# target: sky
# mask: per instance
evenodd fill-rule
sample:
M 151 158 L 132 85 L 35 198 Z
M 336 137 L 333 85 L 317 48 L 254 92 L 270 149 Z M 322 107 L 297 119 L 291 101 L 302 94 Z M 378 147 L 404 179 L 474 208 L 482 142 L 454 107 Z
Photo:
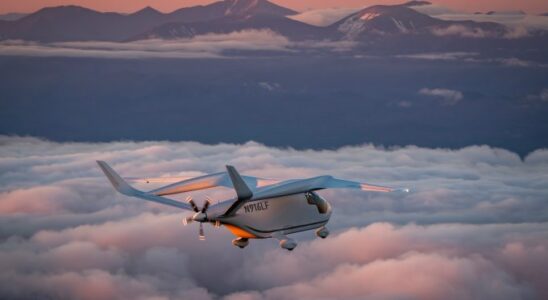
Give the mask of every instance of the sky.
M 118 0 L 114 1 L 110 0 L 4 0 L 0 2 L 0 13 L 15 12 L 32 12 L 47 6 L 69 5 L 70 4 L 83 6 L 102 11 L 132 12 L 140 9 L 146 6 L 150 6 L 164 12 L 169 12 L 182 7 L 211 3 L 216 1 L 204 0 L 138 0 L 124 1 Z M 521 1 L 509 0 L 486 0 L 472 1 L 450 0 L 440 0 L 436 1 L 431 1 L 435 4 L 447 6 L 454 9 L 470 12 L 480 11 L 503 10 L 522 10 L 532 13 L 543 13 L 548 12 L 548 2 L 544 0 L 525 0 Z M 376 4 L 393 4 L 405 2 L 402 0 L 332 0 L 307 0 L 303 1 L 287 0 L 275 0 L 274 3 L 300 11 L 311 10 L 309 9 L 352 7 L 363 7 Z
M 537 150 L 523 159 L 510 151 L 484 146 L 475 146 L 453 150 L 414 147 L 388 148 L 366 145 L 319 151 L 272 148 L 256 143 L 206 145 L 194 142 L 157 142 L 57 143 L 30 137 L 0 136 L 0 298 L 7 299 L 271 299 L 548 299 L 548 205 L 546 201 L 548 174 L 548 150 Z M 333 214 L 328 226 L 332 234 L 325 239 L 316 238 L 311 231 L 291 236 L 300 244 L 291 252 L 281 249 L 276 240 L 254 240 L 243 250 L 231 245 L 232 236 L 228 230 L 205 225 L 206 241 L 198 241 L 198 224 L 182 225 L 181 221 L 189 212 L 118 195 L 96 165 L 94 160 L 106 160 L 123 176 L 197 176 L 222 170 L 224 164 L 233 164 L 242 174 L 272 178 L 301 178 L 325 174 L 371 183 L 412 188 L 410 193 L 369 193 L 352 190 L 319 191 L 333 206 Z M 233 190 L 221 188 L 191 194 L 199 205 L 207 195 L 213 199 L 225 199 L 234 196 Z M 137 188 L 148 189 L 153 186 L 141 184 Z

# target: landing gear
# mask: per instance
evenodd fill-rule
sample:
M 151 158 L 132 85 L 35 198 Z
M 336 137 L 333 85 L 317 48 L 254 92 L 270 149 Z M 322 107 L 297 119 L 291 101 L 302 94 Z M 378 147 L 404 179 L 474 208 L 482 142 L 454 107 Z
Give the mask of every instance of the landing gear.
M 325 227 L 322 226 L 322 227 L 316 230 L 316 235 L 321 238 L 324 239 L 329 235 L 329 230 Z
M 270 236 L 273 238 L 277 239 L 279 242 L 280 247 L 289 251 L 291 251 L 297 246 L 297 242 L 283 234 L 283 232 L 275 232 Z
M 292 251 L 297 245 L 296 241 L 293 241 L 295 240 L 289 238 L 285 238 L 285 239 L 280 240 L 280 247 L 289 251 Z
M 232 239 L 232 244 L 242 249 L 246 247 L 249 243 L 249 239 L 247 238 L 239 237 L 233 240 Z

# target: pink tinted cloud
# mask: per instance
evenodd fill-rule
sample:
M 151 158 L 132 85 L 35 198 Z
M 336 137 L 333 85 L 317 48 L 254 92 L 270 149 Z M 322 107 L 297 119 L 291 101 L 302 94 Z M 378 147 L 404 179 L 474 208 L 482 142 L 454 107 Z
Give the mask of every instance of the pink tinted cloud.
M 546 222 L 545 182 L 547 177 L 548 151 L 540 149 L 524 159 L 507 151 L 485 147 L 470 147 L 458 150 L 428 149 L 413 147 L 386 149 L 368 145 L 321 151 L 270 148 L 256 143 L 207 145 L 189 142 L 173 143 L 164 142 L 87 144 L 83 143 L 64 144 L 30 139 L 0 137 L 0 182 L 5 193 L 38 189 L 38 193 L 17 199 L 30 202 L 39 196 L 58 206 L 39 215 L 27 210 L 3 214 L 0 220 L 2 238 L 0 245 L 0 299 L 26 298 L 85 299 L 86 295 L 118 299 L 139 298 L 160 298 L 207 299 L 225 297 L 234 299 L 291 298 L 377 298 L 412 297 L 428 299 L 453 298 L 548 298 L 547 273 L 548 226 Z M 95 165 L 94 159 L 106 159 L 123 175 L 171 175 L 175 172 L 209 173 L 217 171 L 226 163 L 236 164 L 245 174 L 270 177 L 300 177 L 331 173 L 344 178 L 370 178 L 376 182 L 414 187 L 415 191 L 408 195 L 380 195 L 338 191 L 322 192 L 332 202 L 335 212 L 329 226 L 333 234 L 324 240 L 315 239 L 312 232 L 296 235 L 299 245 L 294 252 L 283 251 L 274 240 L 253 241 L 248 248 L 241 250 L 230 245 L 231 233 L 205 225 L 207 241 L 198 242 L 196 223 L 183 228 L 180 220 L 189 213 L 117 195 Z M 438 224 L 414 226 L 410 221 Z M 43 186 L 56 188 L 42 191 Z
M 411 225 L 398 228 L 388 224 L 374 224 L 364 228 L 348 230 L 326 241 L 316 241 L 302 245 L 300 251 L 292 256 L 272 251 L 264 255 L 273 261 L 246 270 L 254 279 L 273 280 L 281 286 L 263 291 L 252 291 L 230 295 L 228 299 L 244 296 L 253 299 L 315 299 L 322 298 L 359 299 L 363 298 L 386 299 L 416 298 L 421 299 L 517 299 L 547 296 L 548 292 L 543 283 L 548 277 L 544 259 L 548 242 L 542 238 L 548 229 L 544 224 L 527 234 L 518 233 L 528 231 L 529 225 L 449 225 L 419 226 Z M 529 245 L 523 244 L 525 240 L 530 241 Z M 258 263 L 253 261 L 248 266 Z M 536 289 L 531 289 L 530 282 Z
M 146 249 L 151 245 L 156 245 L 173 246 L 178 245 L 181 237 L 177 230 L 166 230 L 167 227 L 181 224 L 181 215 L 176 214 L 162 215 L 146 213 L 135 217 L 125 219 L 121 222 L 108 222 L 97 225 L 85 225 L 67 229 L 60 231 L 40 231 L 32 238 L 36 243 L 48 247 L 57 247 L 71 241 L 89 241 L 102 248 L 109 247 L 113 247 L 130 251 L 142 251 Z
M 526 287 L 522 287 L 511 277 L 491 262 L 481 257 L 450 257 L 438 254 L 410 253 L 402 257 L 376 261 L 363 265 L 343 264 L 326 276 L 319 277 L 309 282 L 303 282 L 269 290 L 263 294 L 269 299 L 290 299 L 295 298 L 304 299 L 333 298 L 354 299 L 369 297 L 376 299 L 400 299 L 404 298 L 421 299 L 518 299 L 528 296 L 529 292 Z
M 70 191 L 59 187 L 49 186 L 40 186 L 24 189 L 19 189 L 12 191 L 0 193 L 0 215 L 21 213 L 34 214 L 39 214 L 61 212 L 65 210 L 60 199 L 74 199 L 76 195 Z
M 28 290 L 12 291 L 10 295 L 13 299 L 27 296 L 26 292 L 31 291 L 40 291 L 39 295 L 47 295 L 53 298 L 60 299 L 80 299 L 84 300 L 107 299 L 170 299 L 170 293 L 158 289 L 154 278 L 135 278 L 123 273 L 112 273 L 97 269 L 94 269 L 81 272 L 65 272 L 49 274 L 41 274 L 39 273 L 20 276 L 7 273 L 0 274 L 0 278 L 6 283 L 23 286 Z M 212 298 L 205 289 L 193 287 L 184 281 L 186 280 L 181 280 L 180 285 L 181 289 L 176 291 L 171 297 L 187 299 L 207 300 Z M 37 297 L 36 293 L 29 298 Z

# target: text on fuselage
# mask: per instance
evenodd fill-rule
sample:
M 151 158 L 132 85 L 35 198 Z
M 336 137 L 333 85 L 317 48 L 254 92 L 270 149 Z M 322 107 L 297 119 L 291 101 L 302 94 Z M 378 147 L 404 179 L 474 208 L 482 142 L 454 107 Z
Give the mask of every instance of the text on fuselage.
M 258 202 L 249 204 L 244 206 L 244 209 L 245 213 L 252 213 L 256 211 L 261 211 L 266 210 L 269 208 L 269 204 L 268 201 L 261 201 L 263 202 Z

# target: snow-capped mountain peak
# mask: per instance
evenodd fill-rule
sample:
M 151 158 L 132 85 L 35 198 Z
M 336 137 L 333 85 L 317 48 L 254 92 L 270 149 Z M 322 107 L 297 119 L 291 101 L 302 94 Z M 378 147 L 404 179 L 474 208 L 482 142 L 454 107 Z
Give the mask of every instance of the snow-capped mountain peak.
M 365 13 L 360 16 L 360 20 L 364 20 L 366 21 L 371 20 L 381 15 L 378 13 L 368 12 L 366 13 Z
M 254 8 L 256 8 L 259 2 L 258 0 L 228 0 L 227 7 L 224 14 L 227 16 L 230 15 L 239 15 L 244 14 Z
M 400 33 L 407 33 L 412 32 L 419 28 L 436 24 L 438 20 L 426 15 L 420 13 L 404 5 L 391 6 L 381 5 L 377 5 L 359 11 L 341 20 L 333 25 L 338 31 L 343 33 L 348 38 L 352 39 L 360 35 L 361 33 L 366 32 L 381 34 Z

